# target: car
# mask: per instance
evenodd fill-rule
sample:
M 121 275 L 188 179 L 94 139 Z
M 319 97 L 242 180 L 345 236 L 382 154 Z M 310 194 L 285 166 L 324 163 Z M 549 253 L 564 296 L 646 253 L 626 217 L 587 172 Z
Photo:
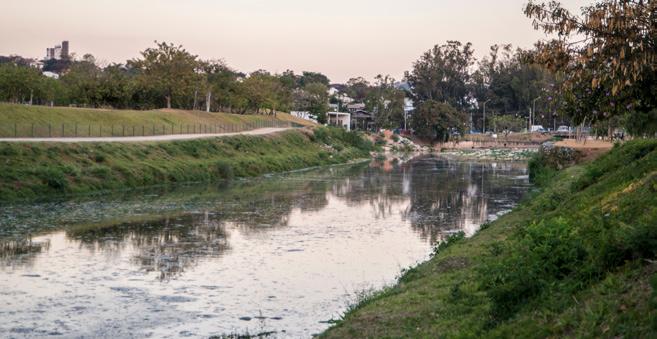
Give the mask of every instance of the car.
M 532 125 L 530 131 L 530 133 L 547 133 L 547 130 L 541 125 Z
M 559 133 L 569 133 L 570 131 L 570 127 L 562 125 L 563 126 L 559 126 L 556 132 Z

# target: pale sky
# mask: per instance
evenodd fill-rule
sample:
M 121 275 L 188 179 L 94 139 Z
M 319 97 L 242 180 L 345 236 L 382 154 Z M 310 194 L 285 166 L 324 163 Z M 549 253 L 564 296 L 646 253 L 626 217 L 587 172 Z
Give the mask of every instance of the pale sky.
M 530 21 L 521 12 L 527 0 L 309 0 L 0 0 L 0 55 L 16 54 L 28 57 L 44 57 L 46 48 L 70 40 L 71 50 L 79 56 L 90 53 L 103 62 L 124 62 L 139 55 L 139 51 L 152 46 L 154 40 L 183 44 L 186 49 L 204 59 L 223 59 L 232 67 L 245 72 L 263 69 L 278 73 L 290 69 L 299 72 L 304 70 L 319 71 L 329 76 L 333 82 L 344 82 L 351 77 L 360 76 L 371 79 L 378 74 L 389 74 L 399 80 L 424 51 L 447 40 L 472 41 L 477 56 L 484 56 L 492 43 L 510 43 L 520 47 L 529 47 L 544 35 L 532 29 Z M 592 0 L 563 0 L 568 8 L 577 9 Z

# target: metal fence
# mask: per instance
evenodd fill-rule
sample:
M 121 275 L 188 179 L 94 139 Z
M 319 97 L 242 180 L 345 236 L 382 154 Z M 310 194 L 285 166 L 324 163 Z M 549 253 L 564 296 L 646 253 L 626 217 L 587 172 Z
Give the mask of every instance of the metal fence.
M 22 123 L 6 124 L 0 126 L 0 138 L 52 138 L 101 137 L 116 137 L 149 136 L 191 134 L 212 134 L 235 133 L 262 128 L 279 128 L 302 127 L 301 125 L 291 122 L 276 120 L 260 120 L 262 121 L 215 124 L 154 124 L 144 125 L 116 124 L 86 124 L 72 123 L 26 124 Z

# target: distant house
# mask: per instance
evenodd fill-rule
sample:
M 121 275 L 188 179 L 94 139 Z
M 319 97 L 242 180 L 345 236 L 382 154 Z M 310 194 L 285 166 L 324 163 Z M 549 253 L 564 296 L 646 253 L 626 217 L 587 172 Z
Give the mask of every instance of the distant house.
M 333 126 L 338 126 L 344 128 L 348 130 L 351 130 L 351 114 L 349 113 L 337 112 L 328 112 L 327 115 L 327 124 Z
M 366 106 L 365 104 L 361 103 L 355 103 L 347 105 L 347 111 L 351 113 L 355 113 L 357 111 L 361 110 L 365 110 Z
M 372 113 L 364 110 L 357 110 L 351 114 L 351 128 L 354 130 L 371 130 L 374 126 L 374 118 Z

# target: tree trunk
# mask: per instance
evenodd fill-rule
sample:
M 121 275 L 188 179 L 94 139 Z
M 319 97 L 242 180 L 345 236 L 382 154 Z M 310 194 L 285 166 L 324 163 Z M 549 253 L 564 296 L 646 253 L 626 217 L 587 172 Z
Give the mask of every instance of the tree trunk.
M 211 103 L 211 99 L 212 95 L 211 91 L 209 91 L 207 92 L 206 103 L 206 112 L 210 112 Z
M 167 109 L 171 109 L 171 96 L 165 96 L 166 102 L 166 107 Z

